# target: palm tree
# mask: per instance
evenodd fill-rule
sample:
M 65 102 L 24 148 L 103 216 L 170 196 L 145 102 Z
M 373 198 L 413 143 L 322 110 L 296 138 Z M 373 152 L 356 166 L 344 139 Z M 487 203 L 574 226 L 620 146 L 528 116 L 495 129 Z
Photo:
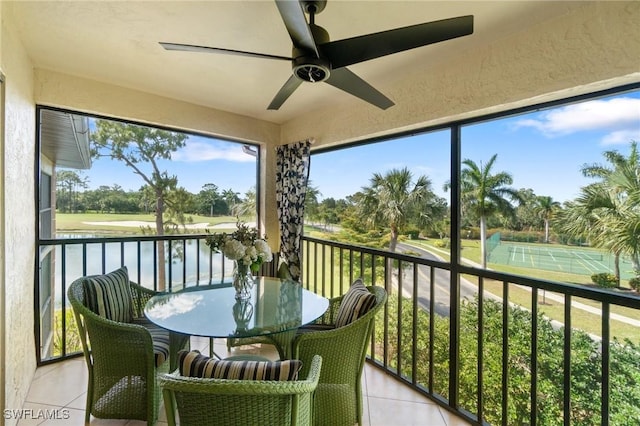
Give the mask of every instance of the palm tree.
M 564 226 L 570 230 L 584 233 L 589 235 L 593 245 L 608 249 L 615 255 L 615 274 L 618 281 L 620 277 L 619 268 L 619 259 L 621 254 L 626 254 L 630 256 L 636 274 L 640 275 L 640 158 L 637 147 L 637 142 L 632 141 L 628 158 L 614 150 L 606 151 L 602 154 L 609 165 L 605 165 L 596 163 L 583 165 L 581 171 L 584 176 L 599 178 L 600 181 L 583 188 L 577 202 L 588 220 L 572 224 L 565 217 Z M 590 228 L 579 228 L 580 223 Z M 576 221 L 575 216 L 568 219 Z
M 312 186 L 312 181 L 308 179 L 306 188 L 304 206 L 305 218 L 309 218 L 312 223 L 317 218 L 319 213 L 319 198 L 321 195 L 321 193 L 317 187 Z
M 553 198 L 549 196 L 538 196 L 536 199 L 536 204 L 534 209 L 539 216 L 544 221 L 545 233 L 545 243 L 549 243 L 550 222 L 553 217 L 555 213 L 561 206 L 559 202 L 553 200 Z
M 581 192 L 574 202 L 568 204 L 564 210 L 558 213 L 556 221 L 559 228 L 565 233 L 575 238 L 587 237 L 591 245 L 608 249 L 614 254 L 614 274 L 619 284 L 620 278 L 620 269 L 619 264 L 621 251 L 613 247 L 616 241 L 614 228 L 624 221 L 622 212 L 624 208 L 619 198 L 614 195 L 604 183 L 595 183 L 582 188 Z
M 228 212 L 232 212 L 234 209 L 235 204 L 240 201 L 239 197 L 239 193 L 234 191 L 231 187 L 228 189 L 223 191 L 222 194 L 222 198 L 225 202 L 227 204 Z
M 494 214 L 513 215 L 515 211 L 514 207 L 509 200 L 521 202 L 521 198 L 518 191 L 508 186 L 512 184 L 513 180 L 512 176 L 506 172 L 491 173 L 498 154 L 494 154 L 486 164 L 477 164 L 468 158 L 461 163 L 465 166 L 461 171 L 461 200 L 463 204 L 463 210 L 480 221 L 481 268 L 486 268 L 487 261 L 486 244 L 486 219 Z M 445 192 L 450 188 L 450 182 L 444 185 Z
M 402 169 L 393 169 L 384 175 L 375 172 L 370 181 L 370 186 L 363 188 L 363 196 L 360 205 L 360 216 L 366 218 L 368 225 L 372 227 L 387 226 L 390 231 L 389 251 L 395 252 L 397 245 L 398 235 L 411 219 L 420 218 L 425 219 L 429 218 L 429 202 L 436 198 L 431 189 L 431 181 L 425 176 L 421 176 L 413 183 L 413 175 L 406 167 Z
M 257 213 L 257 204 L 256 191 L 255 186 L 249 189 L 245 194 L 245 199 L 239 203 L 238 203 L 233 206 L 232 213 L 235 216 L 239 218 L 245 216 L 250 216 L 255 218 Z

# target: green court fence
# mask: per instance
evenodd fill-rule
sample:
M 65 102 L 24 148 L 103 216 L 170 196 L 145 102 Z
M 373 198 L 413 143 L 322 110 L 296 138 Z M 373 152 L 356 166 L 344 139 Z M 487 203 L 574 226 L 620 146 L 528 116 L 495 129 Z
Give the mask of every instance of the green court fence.
M 614 273 L 614 256 L 607 252 L 578 246 L 558 246 L 546 244 L 521 244 L 501 241 L 498 245 L 494 242 L 498 239 L 494 237 L 489 259 L 491 263 L 525 268 L 545 270 L 591 276 L 597 273 Z M 623 256 L 620 260 L 620 274 L 623 281 L 632 278 L 635 274 L 630 260 Z M 489 238 L 487 242 L 489 248 Z
M 488 237 L 486 241 L 487 259 L 490 260 L 491 258 L 491 254 L 500 243 L 501 239 L 501 232 L 497 232 Z

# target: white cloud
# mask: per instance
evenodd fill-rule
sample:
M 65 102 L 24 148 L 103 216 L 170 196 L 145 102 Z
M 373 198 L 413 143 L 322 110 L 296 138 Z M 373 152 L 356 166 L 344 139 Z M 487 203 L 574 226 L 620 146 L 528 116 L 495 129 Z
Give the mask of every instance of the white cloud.
M 560 136 L 585 131 L 600 131 L 608 133 L 602 138 L 602 144 L 610 144 L 627 143 L 631 140 L 639 140 L 640 134 L 640 99 L 623 97 L 606 100 L 594 100 L 567 106 L 542 113 L 538 119 L 524 119 L 517 122 L 515 127 L 533 127 L 548 137 Z
M 243 152 L 241 144 L 214 144 L 190 140 L 184 147 L 176 152 L 172 155 L 172 160 L 187 162 L 196 162 L 216 160 L 225 160 L 235 162 L 255 162 L 256 158 Z
M 606 145 L 613 145 L 626 144 L 633 140 L 640 142 L 640 128 L 634 129 L 615 131 L 608 134 L 602 139 L 602 143 Z

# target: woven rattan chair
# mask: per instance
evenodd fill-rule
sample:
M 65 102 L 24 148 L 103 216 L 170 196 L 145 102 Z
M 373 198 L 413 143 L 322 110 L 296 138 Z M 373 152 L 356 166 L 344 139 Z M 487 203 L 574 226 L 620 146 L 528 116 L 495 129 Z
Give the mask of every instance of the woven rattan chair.
M 88 383 L 85 421 L 89 423 L 91 414 L 98 418 L 134 419 L 146 421 L 150 426 L 156 422 L 160 397 L 160 393 L 156 381 L 156 371 L 169 371 L 169 358 L 180 348 L 187 347 L 189 337 L 170 333 L 170 357 L 157 359 L 149 326 L 141 325 L 145 323 L 143 311 L 145 303 L 156 293 L 130 281 L 134 323 L 125 323 L 109 320 L 93 312 L 86 305 L 85 282 L 88 277 L 82 277 L 71 284 L 68 290 L 68 299 L 72 305 L 88 370 Z
M 207 426 L 292 425 L 303 426 L 312 424 L 313 406 L 313 393 L 317 386 L 320 375 L 322 359 L 319 355 L 309 360 L 306 379 L 293 381 L 264 381 L 197 378 L 180 376 L 177 371 L 171 374 L 163 374 L 159 376 L 159 382 L 162 389 L 167 419 L 170 426 L 176 425 L 176 414 L 178 414 L 180 426 Z
M 314 424 L 332 426 L 362 424 L 362 399 L 361 378 L 368 346 L 372 332 L 375 316 L 387 301 L 387 293 L 382 287 L 371 286 L 366 288 L 376 296 L 375 305 L 367 313 L 345 326 L 333 328 L 339 308 L 344 296 L 331 299 L 329 309 L 315 324 L 296 336 L 293 345 L 293 358 L 303 360 L 303 365 L 301 373 L 305 375 L 305 364 L 316 354 L 323 356 L 323 367 L 316 395 L 314 417 Z

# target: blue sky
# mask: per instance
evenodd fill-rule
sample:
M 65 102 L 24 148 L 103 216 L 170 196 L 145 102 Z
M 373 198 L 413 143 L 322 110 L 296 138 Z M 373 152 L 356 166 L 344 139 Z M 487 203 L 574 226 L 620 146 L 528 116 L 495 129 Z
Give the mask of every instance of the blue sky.
M 514 180 L 512 188 L 532 188 L 537 195 L 548 195 L 561 202 L 573 199 L 590 180 L 581 176 L 580 168 L 584 163 L 603 162 L 602 152 L 613 149 L 628 155 L 630 140 L 640 141 L 640 91 L 614 96 L 464 127 L 462 131 L 462 158 L 485 163 L 494 154 L 498 154 L 494 170 L 510 172 Z M 448 199 L 448 194 L 443 191 L 443 185 L 449 178 L 449 131 L 438 131 L 390 141 L 320 154 L 312 155 L 310 177 L 313 186 L 318 188 L 322 198 L 343 198 L 358 191 L 366 185 L 374 172 L 385 173 L 394 168 L 408 167 L 415 176 L 424 175 L 431 179 L 433 192 Z M 214 183 L 222 190 L 231 188 L 242 195 L 255 184 L 256 163 L 254 158 L 242 152 L 241 145 L 192 135 L 184 149 L 174 153 L 172 160 L 160 163 L 161 167 L 178 176 L 179 185 L 197 194 L 205 183 Z M 88 176 L 90 188 L 118 184 L 126 190 L 137 190 L 144 182 L 123 164 L 106 159 L 94 161 L 92 168 L 84 173 Z
M 462 131 L 462 159 L 470 159 L 478 164 L 487 162 L 493 154 L 498 154 L 493 171 L 507 171 L 513 176 L 513 188 L 532 188 L 537 195 L 548 195 L 561 202 L 575 198 L 580 187 L 592 182 L 580 174 L 580 168 L 584 163 L 603 162 L 602 151 L 613 150 L 628 154 L 631 139 L 640 142 L 640 91 L 616 97 L 596 100 L 464 127 Z M 414 176 L 425 175 L 431 180 L 434 192 L 448 199 L 449 195 L 442 189 L 450 174 L 449 131 L 438 131 L 387 142 L 352 148 L 349 152 L 342 150 L 312 156 L 310 177 L 313 185 L 321 191 L 323 197 L 343 198 L 367 185 L 374 171 L 383 174 L 392 169 L 407 166 Z

